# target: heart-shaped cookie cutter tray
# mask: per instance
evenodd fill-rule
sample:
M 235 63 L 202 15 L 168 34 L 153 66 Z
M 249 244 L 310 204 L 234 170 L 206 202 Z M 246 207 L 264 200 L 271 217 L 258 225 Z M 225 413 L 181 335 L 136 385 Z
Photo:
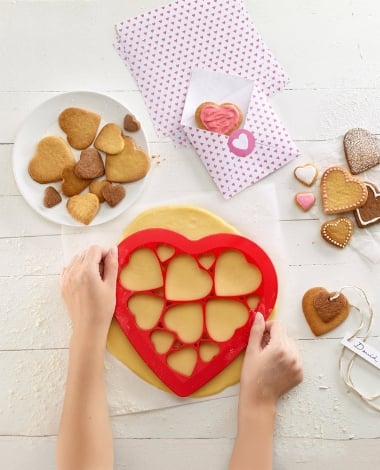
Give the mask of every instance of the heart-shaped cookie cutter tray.
M 122 330 L 141 357 L 157 376 L 178 396 L 187 396 L 197 390 L 218 374 L 242 352 L 247 344 L 250 330 L 256 312 L 260 311 L 266 319 L 270 315 L 276 302 L 278 287 L 276 272 L 268 255 L 252 241 L 239 235 L 231 234 L 214 234 L 198 240 L 190 240 L 174 231 L 163 229 L 147 229 L 135 233 L 123 240 L 118 246 L 119 272 L 116 290 L 116 301 L 115 316 Z M 167 269 L 172 260 L 180 255 L 189 255 L 194 258 L 200 270 L 207 272 L 213 280 L 211 290 L 203 298 L 177 301 L 165 299 L 165 285 Z M 256 289 L 243 295 L 219 296 L 215 290 L 215 265 L 219 256 L 227 251 L 237 251 L 244 254 L 247 263 L 257 267 L 261 273 L 261 282 Z M 216 341 L 206 329 L 205 311 L 208 300 L 221 298 L 238 301 L 247 307 L 248 318 L 244 325 L 236 329 L 231 338 L 226 341 Z M 155 255 L 162 271 L 163 289 L 131 290 L 123 286 L 120 281 L 120 273 L 128 264 L 133 253 L 141 249 L 150 249 Z M 167 311 L 174 306 L 194 302 L 201 303 L 203 314 L 203 332 L 195 342 L 187 343 L 179 338 L 177 332 L 169 329 L 165 324 L 164 318 Z M 137 324 L 135 316 L 128 307 L 129 301 L 134 294 L 145 294 L 163 299 L 163 308 L 159 319 L 152 328 L 143 329 Z M 187 347 L 195 348 L 196 362 L 190 375 L 182 374 L 168 365 L 168 356 Z M 174 339 L 170 347 L 162 354 L 157 352 L 151 338 L 152 332 L 163 331 L 171 333 Z M 199 347 L 206 342 L 218 345 L 218 351 L 211 360 L 205 362 L 200 356 Z M 157 251 L 163 246 L 170 247 L 172 251 L 169 256 L 162 261 Z M 198 261 L 201 255 L 211 255 L 213 261 L 207 268 Z M 256 295 L 259 299 L 256 308 L 250 309 L 247 298 Z

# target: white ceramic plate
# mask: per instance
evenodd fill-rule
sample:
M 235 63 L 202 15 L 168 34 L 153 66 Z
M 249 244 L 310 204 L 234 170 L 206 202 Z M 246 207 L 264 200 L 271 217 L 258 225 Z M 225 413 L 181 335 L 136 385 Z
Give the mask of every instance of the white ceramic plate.
M 60 94 L 43 103 L 32 112 L 24 122 L 18 133 L 13 149 L 13 170 L 17 186 L 27 202 L 40 214 L 51 221 L 64 225 L 75 226 L 85 226 L 71 217 L 66 208 L 67 197 L 62 194 L 62 202 L 53 208 L 46 208 L 43 204 L 43 200 L 45 187 L 52 185 L 60 192 L 60 183 L 40 184 L 34 181 L 30 176 L 28 170 L 29 163 L 35 152 L 38 142 L 47 135 L 55 135 L 63 137 L 67 143 L 66 136 L 58 125 L 58 117 L 61 111 L 68 107 L 78 107 L 93 111 L 101 115 L 102 119 L 99 130 L 108 122 L 118 123 L 122 129 L 124 117 L 127 113 L 134 114 L 120 103 L 108 96 L 93 92 L 82 91 Z M 100 208 L 98 213 L 90 224 L 91 226 L 101 224 L 111 220 L 118 216 L 133 204 L 144 188 L 147 177 L 135 182 L 125 184 L 126 196 L 118 205 L 112 208 L 105 203 L 100 204 Z M 129 134 L 135 140 L 137 145 L 145 150 L 149 154 L 148 144 L 143 129 Z M 79 160 L 80 151 L 71 149 L 75 157 Z

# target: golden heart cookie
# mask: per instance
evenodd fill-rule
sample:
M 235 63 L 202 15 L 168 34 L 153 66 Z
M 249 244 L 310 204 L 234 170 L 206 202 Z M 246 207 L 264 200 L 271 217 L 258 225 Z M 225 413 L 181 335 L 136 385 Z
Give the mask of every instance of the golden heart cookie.
M 56 136 L 48 136 L 39 141 L 35 154 L 31 160 L 28 168 L 30 176 L 39 183 L 47 183 L 59 181 L 62 179 L 62 172 L 65 166 L 75 163 L 74 157 L 64 140 Z
M 368 191 L 368 197 L 366 202 L 361 208 L 355 209 L 354 214 L 357 224 L 361 228 L 365 228 L 369 226 L 380 222 L 380 192 L 374 184 L 366 182 L 366 186 Z
M 352 174 L 359 174 L 375 166 L 380 163 L 380 146 L 378 141 L 375 136 L 365 129 L 355 128 L 347 132 L 344 137 L 344 147 L 346 159 Z
M 71 165 L 65 167 L 62 172 L 62 182 L 61 187 L 63 194 L 69 197 L 76 195 L 80 193 L 90 184 L 90 180 L 79 178 L 75 173 L 75 164 Z
M 350 218 L 344 217 L 340 217 L 333 220 L 323 223 L 321 227 L 321 235 L 324 240 L 333 245 L 340 248 L 344 248 L 347 244 L 352 236 L 353 230 L 353 224 Z
M 60 113 L 58 120 L 60 128 L 65 132 L 69 143 L 72 147 L 78 150 L 82 150 L 90 146 L 94 140 L 102 117 L 99 114 L 80 108 L 71 107 L 66 109 Z
M 329 292 L 322 287 L 315 287 L 308 290 L 304 295 L 302 301 L 302 308 L 306 319 L 313 333 L 317 336 L 319 336 L 328 332 L 340 325 L 347 317 L 349 313 L 350 307 L 348 300 L 342 293 Z
M 136 181 L 144 177 L 148 173 L 150 166 L 150 160 L 148 154 L 142 149 L 136 146 L 134 139 L 128 136 L 123 136 L 124 144 L 124 149 L 119 153 L 115 155 L 111 155 L 107 154 L 105 166 L 106 176 L 108 181 L 123 183 Z
M 113 123 L 107 123 L 101 130 L 94 143 L 95 148 L 108 154 L 112 155 L 120 153 L 124 147 L 124 142 L 122 133 L 121 129 L 117 124 Z
M 88 225 L 93 220 L 97 213 L 99 209 L 99 200 L 95 194 L 89 193 L 77 195 L 69 198 L 67 202 L 67 209 L 71 216 L 76 220 L 84 224 Z
M 323 211 L 327 214 L 336 214 L 348 212 L 364 205 L 368 196 L 368 192 L 364 182 L 351 176 L 344 168 L 338 167 L 329 167 L 323 174 L 321 180 L 321 191 Z

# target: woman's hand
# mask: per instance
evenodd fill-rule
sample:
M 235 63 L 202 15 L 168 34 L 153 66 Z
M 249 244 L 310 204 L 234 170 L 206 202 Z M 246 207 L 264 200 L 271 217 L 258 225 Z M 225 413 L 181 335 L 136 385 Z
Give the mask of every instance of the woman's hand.
M 94 244 L 81 254 L 76 256 L 63 271 L 61 277 L 61 293 L 72 321 L 74 335 L 85 335 L 89 337 L 98 336 L 105 339 L 113 316 L 116 300 L 116 283 L 118 268 L 118 258 L 117 247 L 113 247 L 108 251 Z

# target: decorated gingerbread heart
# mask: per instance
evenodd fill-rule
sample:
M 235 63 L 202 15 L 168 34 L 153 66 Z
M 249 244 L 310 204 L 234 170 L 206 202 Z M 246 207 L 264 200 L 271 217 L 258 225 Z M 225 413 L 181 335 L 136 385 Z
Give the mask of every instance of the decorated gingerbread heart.
M 328 332 L 340 325 L 347 317 L 349 313 L 350 307 L 348 300 L 342 293 L 328 292 L 324 287 L 315 287 L 308 290 L 304 295 L 302 301 L 302 308 L 306 319 L 313 333 L 317 336 L 319 336 Z
M 115 316 L 121 328 L 138 353 L 156 375 L 178 396 L 187 396 L 197 390 L 214 377 L 236 358 L 246 347 L 255 312 L 260 310 L 267 319 L 273 310 L 277 295 L 277 278 L 273 265 L 264 251 L 253 242 L 243 237 L 232 234 L 211 235 L 199 240 L 190 240 L 175 232 L 163 229 L 149 229 L 134 233 L 119 244 L 119 270 Z

